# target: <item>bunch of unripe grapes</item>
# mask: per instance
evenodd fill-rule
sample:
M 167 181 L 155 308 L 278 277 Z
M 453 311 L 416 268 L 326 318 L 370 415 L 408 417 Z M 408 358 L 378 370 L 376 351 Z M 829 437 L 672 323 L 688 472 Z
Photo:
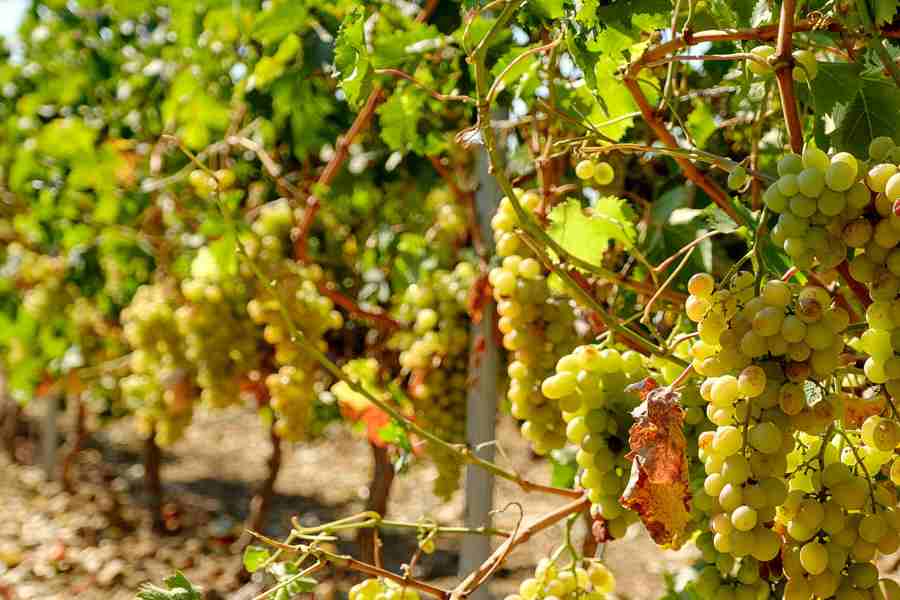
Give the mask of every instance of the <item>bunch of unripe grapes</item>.
M 720 400 L 723 407 L 730 396 L 753 397 L 763 394 L 770 378 L 785 379 L 797 385 L 810 378 L 821 380 L 830 376 L 840 364 L 840 356 L 844 348 L 843 333 L 849 325 L 849 313 L 834 302 L 825 288 L 810 286 L 800 288 L 779 280 L 767 281 L 757 296 L 754 276 L 748 272 L 740 272 L 735 276 L 728 289 L 716 290 L 713 277 L 703 273 L 694 275 L 689 282 L 689 295 L 685 307 L 688 318 L 698 323 L 699 340 L 692 345 L 693 365 L 699 375 L 721 379 L 720 389 L 729 391 Z M 787 415 L 796 415 L 802 407 L 783 398 L 782 407 Z M 714 413 L 710 413 L 710 420 L 717 423 Z M 754 362 L 761 364 L 745 372 Z M 713 400 L 720 395 L 712 392 Z
M 794 65 L 792 72 L 792 78 L 796 81 L 803 82 L 810 81 L 816 78 L 818 70 L 816 58 L 813 51 L 801 49 L 792 51 Z M 747 66 L 752 73 L 761 77 L 767 77 L 774 74 L 774 68 L 769 61 L 776 55 L 776 48 L 769 45 L 760 45 L 753 48 L 750 53 L 756 57 L 747 61 Z
M 430 240 L 434 240 L 446 243 L 454 243 L 465 237 L 468 227 L 468 220 L 466 207 L 456 201 L 452 193 L 445 186 L 431 190 L 426 196 L 426 206 L 434 215 L 435 221 L 428 231 L 426 237 Z
M 280 367 L 278 371 L 267 376 L 266 382 L 270 395 L 270 403 L 278 418 L 275 425 L 276 434 L 291 441 L 303 439 L 307 432 L 312 416 L 315 402 L 324 385 L 319 363 L 292 338 L 291 323 L 306 337 L 304 343 L 313 345 L 322 352 L 328 351 L 324 336 L 329 330 L 338 329 L 344 324 L 341 314 L 335 309 L 331 300 L 320 293 L 318 287 L 325 275 L 318 265 L 304 266 L 289 258 L 277 258 L 271 262 L 258 264 L 267 281 L 277 282 L 273 288 L 260 282 L 254 292 L 254 297 L 247 303 L 247 312 L 254 323 L 263 326 L 263 339 L 274 348 L 274 360 Z M 290 316 L 290 324 L 283 315 L 282 309 Z
M 869 145 L 870 160 L 865 176 L 866 189 L 874 196 L 869 212 L 855 222 L 855 253 L 849 264 L 850 275 L 856 280 L 866 285 L 873 302 L 866 310 L 867 329 L 858 340 L 858 347 L 870 356 L 864 366 L 866 377 L 875 384 L 885 384 L 892 396 L 900 395 L 900 331 L 897 326 L 900 315 L 900 235 L 900 215 L 896 209 L 900 204 L 900 175 L 896 162 L 900 160 L 900 153 L 890 138 L 877 138 Z
M 536 566 L 533 577 L 523 580 L 517 593 L 506 596 L 505 600 L 602 600 L 615 592 L 615 578 L 607 567 L 599 561 L 588 561 L 584 566 L 575 564 L 560 567 L 552 559 L 542 558 Z
M 287 256 L 290 246 L 290 232 L 293 225 L 293 216 L 291 208 L 287 200 L 282 198 L 261 206 L 251 228 L 254 235 L 245 241 L 245 246 L 253 257 L 264 263 L 274 262 L 279 258 Z
M 403 586 L 393 580 L 377 578 L 371 578 L 363 581 L 353 586 L 349 592 L 349 600 L 420 600 L 420 595 L 415 589 Z
M 611 184 L 615 177 L 615 170 L 608 162 L 602 161 L 596 161 L 589 159 L 585 159 L 578 162 L 575 168 L 576 177 L 584 181 L 591 181 L 601 186 L 606 186 Z
M 540 392 L 541 382 L 553 372 L 557 358 L 571 351 L 577 338 L 575 327 L 575 310 L 569 299 L 554 292 L 549 286 L 547 273 L 541 263 L 519 239 L 515 232 L 518 219 L 510 200 L 504 197 L 492 222 L 498 255 L 503 258 L 501 264 L 490 271 L 489 278 L 500 317 L 498 327 L 503 336 L 503 347 L 513 354 L 507 370 L 510 380 L 507 394 L 513 417 L 524 421 L 521 428 L 523 437 L 530 441 L 535 452 L 541 454 L 563 447 L 566 441 L 565 427 L 559 407 Z M 535 211 L 540 201 L 538 195 L 530 193 L 519 194 L 519 201 L 526 211 Z
M 864 171 L 859 161 L 851 153 L 841 152 L 830 157 L 823 151 L 809 144 L 804 149 L 802 155 L 787 154 L 778 161 L 778 180 L 764 192 L 763 199 L 766 206 L 780 217 L 771 231 L 772 241 L 781 246 L 799 269 L 811 268 L 816 260 L 823 269 L 833 268 L 846 258 L 847 248 L 864 248 L 874 233 L 870 224 L 863 215 L 871 200 L 870 191 L 862 180 Z M 896 244 L 900 234 L 885 226 L 879 228 L 875 240 L 880 244 Z
M 872 480 L 864 471 L 865 465 L 857 462 L 859 450 L 846 444 L 848 438 L 838 435 L 824 437 L 800 434 L 798 449 L 791 458 L 791 490 L 777 511 L 776 527 L 785 534 L 785 546 L 782 552 L 783 571 L 788 578 L 784 598 L 789 600 L 817 598 L 894 598 L 900 590 L 894 583 L 879 582 L 877 569 L 872 562 L 878 554 L 893 554 L 900 546 L 900 513 L 897 509 L 896 487 L 892 482 Z M 867 459 L 870 469 L 875 465 Z
M 229 189 L 234 185 L 236 178 L 234 171 L 230 169 L 220 169 L 209 173 L 201 169 L 195 169 L 188 174 L 188 181 L 199 197 L 207 197 L 217 191 L 224 191 Z
M 186 303 L 176 310 L 175 317 L 178 330 L 184 340 L 184 351 L 186 359 L 191 362 L 196 372 L 196 381 L 201 391 L 201 400 L 213 407 L 219 408 L 230 405 L 239 399 L 238 379 L 256 366 L 259 336 L 257 328 L 247 317 L 244 306 L 226 291 L 240 286 L 227 284 L 227 278 L 221 273 L 207 247 L 201 249 L 191 266 L 191 276 L 183 281 L 181 287 Z
M 138 427 L 145 434 L 155 433 L 159 445 L 169 445 L 178 439 L 190 422 L 193 408 L 193 401 L 189 383 L 192 378 L 191 366 L 184 354 L 182 340 L 176 322 L 176 314 L 178 295 L 176 287 L 165 283 L 140 286 L 129 305 L 121 313 L 124 336 L 131 348 L 130 363 L 131 374 L 123 378 L 120 384 L 125 402 L 134 409 Z
M 625 456 L 628 451 L 627 439 L 632 421 L 631 412 L 640 402 L 638 395 L 628 392 L 625 388 L 647 375 L 641 355 L 633 351 L 620 352 L 614 349 L 602 349 L 593 345 L 583 345 L 558 360 L 555 374 L 545 379 L 541 387 L 543 394 L 558 405 L 567 424 L 566 433 L 568 441 L 577 446 L 576 461 L 582 469 L 578 482 L 588 493 L 593 504 L 592 511 L 606 521 L 607 529 L 613 538 L 623 537 L 629 525 L 637 520 L 637 514 L 621 506 L 619 499 L 630 477 L 631 463 Z
M 250 258 L 265 278 L 265 282 L 256 282 L 246 309 L 253 323 L 263 326 L 263 340 L 274 348 L 274 360 L 279 369 L 267 375 L 265 381 L 270 397 L 270 404 L 277 418 L 274 426 L 276 434 L 289 441 L 299 441 L 307 436 L 313 423 L 315 401 L 328 384 L 325 375 L 316 359 L 311 356 L 292 339 L 291 323 L 303 334 L 306 343 L 315 345 L 318 350 L 325 352 L 327 347 L 324 337 L 328 331 L 342 328 L 343 317 L 334 307 L 333 302 L 318 290 L 324 281 L 324 272 L 319 265 L 301 265 L 290 257 L 291 244 L 290 233 L 293 223 L 293 216 L 288 200 L 279 199 L 261 207 L 251 227 L 252 234 L 241 241 Z M 245 280 L 255 280 L 245 265 L 241 273 Z M 289 324 L 282 311 L 286 312 L 290 320 Z
M 62 256 L 53 256 L 33 252 L 16 241 L 7 246 L 5 261 L 3 268 L 4 277 L 9 277 L 15 281 L 15 286 L 23 290 L 22 299 L 24 311 L 36 320 L 45 320 L 59 315 L 71 298 L 65 289 L 66 259 Z
M 426 274 L 406 289 L 393 313 L 403 326 L 389 341 L 391 347 L 400 351 L 400 365 L 410 373 L 408 390 L 413 403 L 416 417 L 422 426 L 446 441 L 460 443 L 465 441 L 465 434 L 470 321 L 467 310 L 468 294 L 478 273 L 472 263 L 463 260 L 451 271 L 439 270 Z M 428 443 L 428 451 L 438 470 L 438 475 L 434 485 L 435 493 L 442 497 L 450 496 L 459 486 L 461 467 L 455 455 L 440 446 Z

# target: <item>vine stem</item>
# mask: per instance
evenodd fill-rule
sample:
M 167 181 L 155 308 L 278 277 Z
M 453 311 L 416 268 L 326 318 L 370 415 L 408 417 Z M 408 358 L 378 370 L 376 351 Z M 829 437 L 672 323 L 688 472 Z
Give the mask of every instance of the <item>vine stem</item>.
M 656 46 L 649 48 L 628 68 L 633 76 L 648 64 L 675 52 L 691 46 L 707 42 L 736 41 L 763 41 L 775 39 L 778 35 L 779 25 L 766 25 L 756 28 L 716 30 L 710 30 L 693 33 L 688 31 L 683 34 Z M 819 23 L 811 20 L 803 20 L 793 23 L 793 32 L 810 31 L 818 28 L 840 33 L 845 31 L 837 22 L 831 22 L 825 27 L 819 27 Z M 882 34 L 888 37 L 900 37 L 900 30 L 894 29 L 882 30 Z
M 310 262 L 307 247 L 307 240 L 311 228 L 321 204 L 317 193 L 322 193 L 316 189 L 330 185 L 339 172 L 349 153 L 349 149 L 354 139 L 364 130 L 368 127 L 379 104 L 384 100 L 385 96 L 383 89 L 377 87 L 369 96 L 361 111 L 359 112 L 347 133 L 339 138 L 337 142 L 335 152 L 313 186 L 313 193 L 307 198 L 305 210 L 298 226 L 294 244 L 294 252 L 297 259 L 305 263 Z
M 836 269 L 865 309 L 872 303 L 872 302 L 867 289 L 863 284 L 855 280 L 850 273 L 847 261 L 845 260 L 836 267 Z
M 871 476 L 858 451 L 856 446 L 845 432 L 839 428 L 835 428 L 835 432 L 844 440 L 851 450 L 857 463 L 865 475 L 869 489 L 873 513 L 877 511 L 877 506 L 874 489 Z
M 796 4 L 796 0 L 783 0 L 780 12 L 775 59 L 775 75 L 779 90 L 784 117 L 788 130 L 790 144 L 792 151 L 798 154 L 802 152 L 803 144 L 803 133 L 798 111 L 793 81 L 793 72 L 794 60 L 792 56 L 792 38 L 794 30 L 794 16 Z
M 297 233 L 294 243 L 294 250 L 296 258 L 304 263 L 309 262 L 307 247 L 307 239 L 316 215 L 320 207 L 321 202 L 317 194 L 322 192 L 318 188 L 329 186 L 340 171 L 349 154 L 349 149 L 354 139 L 370 125 L 377 107 L 385 98 L 385 91 L 377 86 L 370 94 L 361 110 L 357 115 L 347 133 L 337 139 L 335 153 L 325 167 L 313 186 L 311 195 L 307 199 L 303 216 L 297 228 Z M 438 0 L 429 0 L 416 17 L 416 21 L 421 23 L 428 19 L 437 6 Z M 393 72 L 388 74 L 396 76 Z
M 442 526 L 432 522 L 420 522 L 416 523 L 385 519 L 378 513 L 374 511 L 365 511 L 355 515 L 322 525 L 314 527 L 303 527 L 295 516 L 291 520 L 296 535 L 305 535 L 321 533 L 328 533 L 340 530 L 359 528 L 374 528 L 378 527 L 410 529 L 438 534 L 472 534 L 505 537 L 509 537 L 511 533 L 499 529 L 483 527 L 474 528 L 449 526 Z
M 452 102 L 456 101 L 468 103 L 474 103 L 473 99 L 467 95 L 445 94 L 438 92 L 421 82 L 411 75 L 399 69 L 391 68 L 381 68 L 374 71 L 377 75 L 386 75 L 405 80 L 422 89 L 435 99 L 442 102 Z
M 583 148 L 583 152 L 590 153 L 606 154 L 615 151 L 638 154 L 655 153 L 671 156 L 676 159 L 688 159 L 708 163 L 729 173 L 740 166 L 740 163 L 729 158 L 694 148 L 669 148 L 631 143 L 612 143 L 597 147 L 587 146 Z M 747 172 L 755 178 L 771 184 L 775 182 L 776 178 L 761 172 L 747 168 Z
M 640 68 L 636 70 L 629 69 L 623 82 L 635 101 L 645 121 L 657 137 L 667 146 L 671 149 L 678 149 L 678 142 L 660 119 L 641 88 L 637 79 Z M 740 223 L 744 222 L 732 205 L 726 192 L 713 182 L 688 159 L 676 156 L 674 158 L 684 172 L 685 176 L 706 192 L 715 203 L 730 217 L 736 222 Z

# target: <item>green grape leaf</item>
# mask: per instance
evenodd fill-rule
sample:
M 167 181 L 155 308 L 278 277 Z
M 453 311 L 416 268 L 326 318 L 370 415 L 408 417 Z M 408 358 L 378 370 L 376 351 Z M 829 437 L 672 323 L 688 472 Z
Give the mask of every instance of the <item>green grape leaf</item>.
M 412 452 L 412 445 L 406 427 L 396 420 L 392 420 L 380 428 L 378 432 L 380 438 L 383 442 L 397 446 L 406 452 Z
M 710 137 L 718 128 L 714 120 L 712 112 L 710 108 L 710 103 L 698 99 L 694 101 L 694 109 L 690 114 L 686 122 L 686 126 L 691 135 L 696 146 L 701 149 L 706 148 L 706 143 Z
M 895 16 L 900 5 L 900 1 L 896 0 L 874 0 L 874 24 L 878 27 L 891 23 Z
M 619 0 L 598 8 L 597 15 L 599 22 L 609 26 L 615 23 L 628 27 L 632 26 L 634 17 L 641 15 L 641 19 L 645 21 L 651 15 L 659 15 L 664 27 L 667 23 L 665 15 L 670 19 L 672 7 L 670 0 Z
M 669 16 L 665 13 L 659 12 L 657 13 L 635 13 L 631 19 L 632 25 L 644 33 L 650 33 L 657 30 L 662 29 L 670 25 Z
M 773 18 L 773 12 L 769 2 L 769 0 L 757 0 L 753 8 L 750 20 L 750 25 L 753 27 L 758 27 L 771 22 Z
M 832 115 L 835 128 L 832 134 L 832 143 L 839 150 L 849 151 L 858 156 L 865 156 L 871 140 L 879 136 L 888 136 L 897 139 L 900 134 L 900 121 L 896 118 L 900 110 L 900 91 L 894 83 L 885 79 L 874 79 L 862 78 L 860 87 L 849 103 L 836 103 Z
M 243 563 L 244 567 L 248 572 L 252 573 L 263 567 L 263 566 L 270 557 L 268 549 L 258 546 L 250 545 L 245 548 L 243 555 Z
M 736 0 L 709 0 L 707 3 L 707 9 L 719 27 L 736 28 L 738 25 L 738 14 L 735 12 L 733 4 Z
M 607 27 L 600 32 L 594 40 L 588 42 L 588 47 L 591 51 L 610 56 L 611 58 L 616 59 L 624 58 L 625 52 L 636 42 L 635 38 L 614 27 Z
M 517 63 L 499 80 L 499 76 L 503 70 L 519 56 L 528 50 L 528 47 L 514 47 L 501 57 L 497 61 L 491 71 L 496 81 L 501 81 L 504 87 L 510 83 L 518 81 L 538 64 L 538 58 L 535 53 L 521 60 Z
M 599 0 L 583 0 L 575 16 L 575 20 L 586 27 L 592 27 L 596 26 L 598 22 L 597 17 L 597 10 L 599 6 Z
M 561 19 L 564 15 L 564 0 L 534 0 L 529 4 L 540 14 L 549 19 Z
M 136 600 L 202 600 L 202 595 L 189 581 L 180 571 L 176 571 L 175 575 L 171 576 L 164 581 L 166 589 L 155 586 L 151 584 L 144 584 L 137 593 Z
M 608 56 L 599 56 L 595 61 L 593 68 L 596 81 L 594 92 L 598 99 L 597 104 L 588 116 L 588 120 L 602 133 L 616 141 L 622 138 L 634 122 L 635 114 L 638 108 L 630 92 L 618 76 L 618 61 L 614 60 Z M 642 83 L 641 87 L 647 97 L 649 102 L 654 103 L 657 95 L 655 89 Z
M 573 255 L 586 261 L 599 264 L 603 257 L 611 240 L 620 242 L 627 248 L 633 247 L 636 239 L 636 232 L 633 213 L 625 200 L 611 196 L 600 197 L 592 209 L 584 210 L 578 200 L 569 199 L 553 208 L 549 215 L 550 225 L 548 234 L 567 251 Z
M 419 134 L 417 127 L 426 102 L 426 95 L 417 88 L 409 86 L 396 90 L 377 110 L 380 119 L 381 131 L 381 137 L 390 149 L 403 152 L 412 151 L 420 151 L 425 141 L 424 137 Z
M 268 10 L 259 13 L 254 21 L 250 36 L 264 44 L 277 43 L 290 34 L 303 28 L 308 22 L 308 11 L 304 2 L 290 0 L 277 4 Z
M 551 485 L 555 487 L 569 489 L 574 488 L 576 476 L 579 468 L 575 458 L 575 454 L 572 448 L 562 448 L 564 449 L 555 450 L 550 453 L 550 461 L 552 466 L 551 477 Z
M 355 108 L 359 107 L 362 102 L 369 94 L 372 88 L 372 67 L 370 57 L 366 47 L 364 26 L 365 20 L 365 11 L 358 8 L 345 18 L 340 28 L 335 47 L 335 67 L 340 83 L 341 88 L 344 92 L 350 105 Z
M 442 37 L 436 27 L 416 22 L 412 22 L 407 30 L 392 30 L 389 35 L 380 35 L 372 42 L 373 50 L 371 60 L 375 68 L 386 68 L 399 66 L 413 58 L 419 57 L 423 51 L 419 49 L 418 43 L 428 47 L 443 44 Z
M 818 66 L 818 76 L 811 82 L 812 98 L 817 115 L 823 115 L 830 114 L 837 103 L 848 103 L 853 100 L 861 86 L 862 82 L 860 78 L 861 66 L 857 64 L 830 62 L 820 62 Z

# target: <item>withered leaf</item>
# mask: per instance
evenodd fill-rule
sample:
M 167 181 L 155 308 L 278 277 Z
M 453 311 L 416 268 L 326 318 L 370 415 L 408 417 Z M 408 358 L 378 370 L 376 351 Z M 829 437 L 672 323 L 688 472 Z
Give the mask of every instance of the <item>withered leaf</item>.
M 686 441 L 682 430 L 684 414 L 680 404 L 680 394 L 665 387 L 656 389 L 649 381 L 641 388 L 643 403 L 634 411 L 635 421 L 629 432 L 629 443 L 631 450 L 627 456 L 632 462 L 631 478 L 620 500 L 624 506 L 637 512 L 651 536 L 657 544 L 678 548 L 687 540 L 685 530 L 690 518 L 690 502 L 691 498 L 687 474 Z

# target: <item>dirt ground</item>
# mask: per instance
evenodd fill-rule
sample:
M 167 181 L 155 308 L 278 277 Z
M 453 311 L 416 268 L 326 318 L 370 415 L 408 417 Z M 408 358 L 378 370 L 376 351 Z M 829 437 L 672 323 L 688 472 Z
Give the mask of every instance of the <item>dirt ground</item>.
M 78 489 L 68 494 L 57 482 L 47 482 L 38 467 L 14 465 L 0 456 L 0 598 L 22 600 L 131 600 L 141 582 L 158 582 L 177 568 L 207 591 L 207 598 L 250 599 L 264 589 L 259 581 L 242 579 L 239 552 L 241 526 L 255 482 L 262 477 L 269 448 L 266 433 L 249 410 L 234 409 L 199 415 L 183 440 L 165 451 L 162 471 L 167 503 L 167 520 L 174 533 L 157 537 L 151 531 L 151 517 L 141 501 L 140 443 L 126 422 L 95 433 L 77 462 Z M 296 515 L 305 524 L 316 524 L 349 515 L 364 508 L 373 463 L 368 443 L 339 426 L 319 440 L 287 448 L 266 533 L 279 537 L 288 530 L 290 517 Z M 660 551 L 637 526 L 625 538 L 605 547 L 605 559 L 617 576 L 620 598 L 654 599 L 662 592 L 662 573 L 683 570 L 694 556 L 691 550 L 677 552 Z M 443 524 L 460 524 L 464 507 L 461 492 L 445 503 L 430 492 L 435 469 L 421 462 L 394 480 L 387 517 L 411 521 L 427 516 Z M 497 599 L 512 591 L 541 558 L 552 552 L 562 540 L 562 525 L 541 533 L 513 553 L 503 569 L 496 573 L 488 588 Z M 511 467 L 533 481 L 548 482 L 550 474 L 547 462 L 533 459 L 510 421 L 503 419 L 497 436 Z M 417 577 L 449 586 L 456 580 L 459 540 L 447 537 L 440 539 L 437 552 L 421 559 L 414 570 Z M 510 482 L 498 481 L 494 506 L 522 503 L 528 521 L 565 501 L 552 496 L 525 494 Z M 412 533 L 389 533 L 384 540 L 384 566 L 397 570 L 416 550 Z M 354 576 L 342 574 L 322 585 L 318 595 L 329 599 L 347 588 Z M 497 526 L 514 528 L 519 510 L 511 508 L 495 517 Z M 340 545 L 343 552 L 357 553 L 350 536 Z M 580 522 L 574 532 L 577 543 L 585 533 Z

